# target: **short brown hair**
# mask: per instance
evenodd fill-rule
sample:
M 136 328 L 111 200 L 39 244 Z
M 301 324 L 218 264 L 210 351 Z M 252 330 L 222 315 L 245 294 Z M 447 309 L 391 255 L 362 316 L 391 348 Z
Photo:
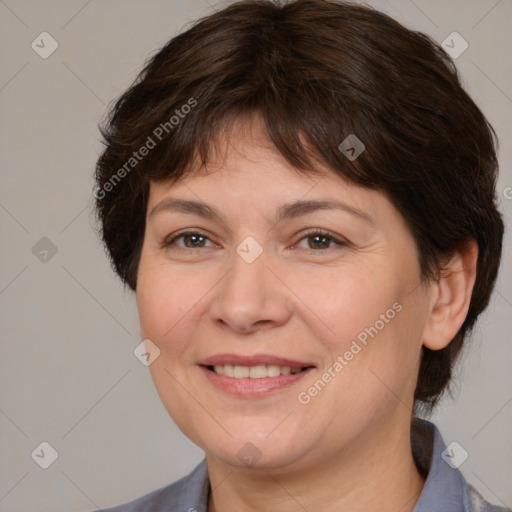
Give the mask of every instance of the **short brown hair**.
M 476 279 L 468 314 L 457 335 L 444 350 L 434 351 L 424 348 L 415 395 L 416 405 L 431 411 L 450 380 L 453 364 L 466 336 L 488 303 L 495 281 L 501 256 L 503 223 L 496 206 L 495 188 L 497 176 L 496 133 L 463 88 L 451 58 L 427 35 L 409 30 L 385 14 L 371 8 L 341 1 L 301 0 L 278 2 L 267 0 L 239 1 L 201 20 L 169 42 L 149 60 L 131 87 L 119 98 L 102 129 L 105 147 L 96 167 L 96 214 L 101 226 L 101 235 L 115 271 L 132 290 L 136 290 L 138 265 L 143 241 L 150 180 L 180 180 L 196 160 L 205 165 L 222 130 L 230 121 L 251 114 L 261 115 L 274 146 L 297 171 L 312 174 L 314 161 L 321 161 L 352 183 L 385 192 L 401 213 L 415 239 L 423 279 L 438 279 L 444 259 L 469 240 L 477 240 L 479 251 Z M 337 147 L 350 134 L 355 134 L 367 148 L 355 161 L 348 160 Z

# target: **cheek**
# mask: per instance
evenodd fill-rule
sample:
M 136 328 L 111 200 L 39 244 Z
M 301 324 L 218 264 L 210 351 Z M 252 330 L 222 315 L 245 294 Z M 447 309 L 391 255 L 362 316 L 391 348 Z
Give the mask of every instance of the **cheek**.
M 314 286 L 304 287 L 298 277 L 296 283 L 297 295 L 304 297 L 307 304 L 311 304 L 310 325 L 329 353 L 324 370 L 336 374 L 332 390 L 336 397 L 335 402 L 354 409 L 358 404 L 366 406 L 395 399 L 390 389 L 398 391 L 399 396 L 404 390 L 410 391 L 411 383 L 416 377 L 421 343 L 421 305 L 415 291 L 416 280 L 414 275 L 405 276 L 400 265 L 365 266 L 359 265 L 337 269 L 324 277 L 319 272 Z M 338 366 L 332 366 L 338 360 Z
M 345 403 L 349 408 L 354 407 L 363 415 L 361 408 L 383 412 L 395 406 L 402 406 L 409 403 L 412 396 L 417 378 L 421 353 L 421 338 L 423 317 L 421 297 L 414 294 L 401 294 L 398 290 L 386 297 L 382 296 L 380 300 L 367 305 L 366 321 L 354 327 L 344 340 L 344 344 L 339 344 L 337 355 L 342 354 L 347 363 L 342 372 L 344 378 L 338 380 L 337 401 Z
M 141 336 L 150 339 L 159 346 L 161 351 L 174 353 L 181 352 L 186 345 L 184 329 L 186 328 L 188 317 L 193 314 L 194 307 L 205 293 L 198 272 L 188 277 L 179 274 L 168 265 L 153 265 L 148 261 L 142 259 L 139 269 L 137 289 L 137 304 Z
M 310 318 L 308 322 L 320 339 L 324 340 L 332 356 L 342 355 L 358 337 L 362 341 L 369 336 L 367 331 L 378 321 L 378 332 L 387 330 L 389 324 L 383 322 L 387 319 L 390 324 L 397 313 L 393 306 L 401 295 L 399 281 L 394 279 L 392 269 L 381 269 L 359 263 L 328 269 L 321 269 L 305 278 L 303 274 L 296 276 L 291 287 L 305 306 L 296 303 Z M 384 320 L 379 316 L 384 314 Z

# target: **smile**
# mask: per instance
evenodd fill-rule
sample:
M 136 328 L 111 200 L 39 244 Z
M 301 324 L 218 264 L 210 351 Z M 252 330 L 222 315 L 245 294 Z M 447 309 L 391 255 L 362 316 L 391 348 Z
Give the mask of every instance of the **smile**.
M 249 378 L 254 379 L 271 378 L 278 377 L 281 375 L 289 375 L 298 373 L 304 370 L 305 368 L 293 368 L 286 366 L 268 365 L 244 366 L 227 364 L 225 365 L 218 365 L 207 367 L 217 374 L 236 379 Z
M 213 387 L 225 394 L 240 398 L 250 399 L 253 398 L 261 398 L 274 393 L 285 390 L 302 380 L 307 375 L 316 368 L 311 366 L 291 368 L 287 366 L 269 365 L 262 365 L 248 366 L 224 364 L 208 366 L 202 365 L 199 366 L 206 378 Z

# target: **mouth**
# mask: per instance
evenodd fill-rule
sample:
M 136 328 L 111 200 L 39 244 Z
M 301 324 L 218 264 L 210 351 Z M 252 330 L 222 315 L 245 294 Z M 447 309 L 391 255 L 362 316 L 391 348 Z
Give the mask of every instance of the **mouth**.
M 275 365 L 262 365 L 248 366 L 225 364 L 223 365 L 213 365 L 205 366 L 208 370 L 220 375 L 230 378 L 239 379 L 244 379 L 248 378 L 252 379 L 275 378 L 284 375 L 294 375 L 302 372 L 312 367 L 313 366 L 295 367 Z
M 291 386 L 303 378 L 317 367 L 313 364 L 266 355 L 248 356 L 241 356 L 224 354 L 211 357 L 203 361 L 199 365 L 205 376 L 212 385 L 227 394 L 247 398 L 263 396 Z

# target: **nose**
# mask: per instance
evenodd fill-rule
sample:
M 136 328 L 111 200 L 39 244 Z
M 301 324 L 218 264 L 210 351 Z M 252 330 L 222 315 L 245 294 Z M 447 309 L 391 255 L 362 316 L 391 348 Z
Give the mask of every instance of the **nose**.
M 285 324 L 292 314 L 293 306 L 290 297 L 292 293 L 285 285 L 276 265 L 272 265 L 264 251 L 252 264 L 244 260 L 237 252 L 233 253 L 231 270 L 224 277 L 215 289 L 216 293 L 211 303 L 210 313 L 213 321 L 225 328 L 241 333 L 249 333 Z

